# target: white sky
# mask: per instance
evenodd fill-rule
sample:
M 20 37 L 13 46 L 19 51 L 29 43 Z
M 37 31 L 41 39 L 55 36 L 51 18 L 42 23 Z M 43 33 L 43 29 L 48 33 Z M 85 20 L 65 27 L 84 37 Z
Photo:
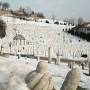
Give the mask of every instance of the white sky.
M 16 8 L 20 6 L 26 7 L 28 6 L 32 8 L 30 9 L 34 9 L 33 10 L 38 12 L 39 11 L 44 13 L 46 17 L 47 16 L 49 17 L 53 15 L 54 15 L 59 18 L 68 18 L 66 17 L 71 18 L 71 17 L 74 18 L 83 17 L 85 19 L 89 21 L 90 19 L 90 10 L 89 12 L 90 6 L 90 0 L 2 0 L 2 2 L 5 2 L 6 1 L 10 3 L 12 8 Z

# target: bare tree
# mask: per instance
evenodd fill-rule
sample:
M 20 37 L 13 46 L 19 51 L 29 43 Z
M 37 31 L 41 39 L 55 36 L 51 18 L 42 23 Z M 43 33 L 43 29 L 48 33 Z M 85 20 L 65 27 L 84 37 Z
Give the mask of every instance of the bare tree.
M 32 13 L 32 11 L 30 7 L 26 7 L 25 9 L 24 7 L 24 13 L 28 16 L 30 16 Z
M 55 21 L 56 17 L 57 16 L 53 15 L 52 16 L 53 23 Z
M 24 9 L 21 5 L 19 8 L 19 11 L 24 11 Z
M 83 23 L 84 21 L 82 17 L 79 17 L 78 20 L 78 25 L 84 24 Z
M 45 18 L 44 14 L 39 12 L 37 13 L 37 17 L 41 18 Z
M 7 2 L 6 2 L 2 4 L 2 8 L 3 10 L 7 10 L 10 6 L 11 5 Z

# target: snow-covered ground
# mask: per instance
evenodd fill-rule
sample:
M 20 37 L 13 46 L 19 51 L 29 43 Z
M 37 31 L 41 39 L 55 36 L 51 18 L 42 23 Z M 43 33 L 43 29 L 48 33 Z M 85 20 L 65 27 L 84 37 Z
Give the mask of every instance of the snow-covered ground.
M 51 47 L 52 54 L 51 52 L 52 57 L 56 57 L 56 54 L 59 50 L 60 55 L 62 55 L 62 57 L 67 58 L 80 58 L 81 56 L 81 54 L 88 54 L 86 55 L 90 56 L 90 43 L 86 41 L 71 35 L 64 32 L 63 33 L 63 28 L 65 31 L 65 29 L 69 30 L 68 29 L 73 27 L 74 26 L 62 25 L 57 25 L 52 23 L 48 24 L 44 22 L 27 21 L 22 20 L 15 18 L 10 17 L 6 17 L 2 16 L 1 18 L 5 21 L 7 22 L 7 28 L 6 32 L 7 34 L 5 38 L 0 41 L 3 43 L 0 43 L 1 44 L 3 45 L 4 49 L 3 47 L 3 52 L 12 53 L 17 53 L 19 49 L 21 52 L 19 53 L 29 54 L 33 54 L 34 52 L 34 55 L 44 56 L 47 57 L 48 55 L 48 47 Z M 14 43 L 13 39 L 16 35 L 17 34 L 15 33 L 20 34 L 24 37 L 26 41 L 25 40 L 25 45 L 23 46 L 24 45 L 19 46 Z M 11 47 L 11 51 L 9 45 L 9 44 L 10 42 L 12 46 Z M 22 49 L 24 46 L 24 50 Z
M 52 23 L 48 24 L 43 22 L 27 21 L 22 20 L 15 18 L 10 17 L 6 17 L 2 16 L 1 18 L 7 23 L 6 37 L 2 39 L 0 39 L 0 46 L 3 46 L 2 51 L 2 53 L 9 53 L 14 54 L 18 53 L 31 54 L 47 57 L 48 55 L 48 48 L 51 47 L 51 57 L 56 57 L 56 54 L 59 50 L 60 56 L 61 54 L 63 58 L 66 58 L 76 60 L 80 60 L 81 58 L 81 54 L 87 54 L 90 58 L 90 42 L 88 42 L 79 38 L 73 36 L 67 33 L 63 32 L 63 28 L 64 30 L 67 29 L 71 28 L 74 26 L 62 25 L 56 25 Z M 24 78 L 28 72 L 29 72 L 35 69 L 37 65 L 38 62 L 34 59 L 31 59 L 27 58 L 27 59 L 22 57 L 19 59 L 15 56 L 11 56 L 1 57 L 0 55 L 0 64 L 1 66 L 6 65 L 8 65 L 8 69 L 10 69 L 14 74 L 19 75 Z M 60 90 L 60 88 L 66 76 L 66 75 L 70 69 L 66 63 L 61 63 L 60 65 L 48 64 L 48 69 L 51 74 L 52 74 L 55 85 L 56 90 Z M 81 86 L 84 88 L 89 88 L 89 90 L 90 90 L 90 85 L 89 87 L 90 81 L 90 77 L 82 73 L 88 73 L 88 68 L 85 68 L 85 70 L 83 70 L 77 65 L 74 66 L 78 68 L 79 68 L 81 76 L 80 86 Z M 16 45 L 13 39 L 16 35 L 16 33 L 22 35 L 25 39 L 25 45 L 18 44 Z M 9 45 L 11 42 L 11 48 Z M 24 48 L 24 50 L 21 49 Z M 19 50 L 20 52 L 17 51 Z
M 21 78 L 24 79 L 29 72 L 35 69 L 36 69 L 36 68 L 38 61 L 34 59 L 28 59 L 30 58 L 25 59 L 27 58 L 22 58 L 22 56 L 19 60 L 16 56 L 12 56 L 4 57 L 0 56 L 0 67 L 3 67 L 1 66 L 5 67 L 15 75 L 17 75 Z M 52 63 L 53 64 L 48 64 L 48 70 L 51 74 L 53 76 L 54 86 L 56 89 L 56 90 L 60 90 L 60 88 L 67 74 L 70 70 L 70 69 L 66 63 L 61 63 L 60 65 L 56 65 Z M 90 90 L 90 84 L 89 86 L 90 82 L 90 76 L 86 76 L 86 75 L 82 73 L 87 73 L 88 75 L 88 68 L 85 68 L 85 70 L 82 70 L 81 67 L 77 66 L 79 65 L 74 65 L 74 68 L 78 68 L 80 72 L 81 78 L 79 85 L 84 88 L 88 88 L 88 90 Z

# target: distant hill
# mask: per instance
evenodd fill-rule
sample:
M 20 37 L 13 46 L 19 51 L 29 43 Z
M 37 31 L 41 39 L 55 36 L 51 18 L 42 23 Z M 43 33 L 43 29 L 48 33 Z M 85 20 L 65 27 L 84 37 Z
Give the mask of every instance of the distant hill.
M 12 15 L 11 10 L 0 10 L 0 16 L 4 16 L 2 15 L 7 16 L 8 16 Z

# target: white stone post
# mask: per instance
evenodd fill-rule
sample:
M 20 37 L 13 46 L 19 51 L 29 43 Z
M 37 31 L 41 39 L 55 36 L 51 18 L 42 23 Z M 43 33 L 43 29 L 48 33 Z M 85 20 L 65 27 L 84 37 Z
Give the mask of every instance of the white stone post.
M 56 64 L 59 65 L 60 65 L 60 55 L 58 51 L 57 55 Z
M 48 47 L 48 63 L 51 63 L 52 62 L 51 53 L 51 47 Z
M 37 55 L 37 61 L 40 61 L 40 57 L 41 56 Z

